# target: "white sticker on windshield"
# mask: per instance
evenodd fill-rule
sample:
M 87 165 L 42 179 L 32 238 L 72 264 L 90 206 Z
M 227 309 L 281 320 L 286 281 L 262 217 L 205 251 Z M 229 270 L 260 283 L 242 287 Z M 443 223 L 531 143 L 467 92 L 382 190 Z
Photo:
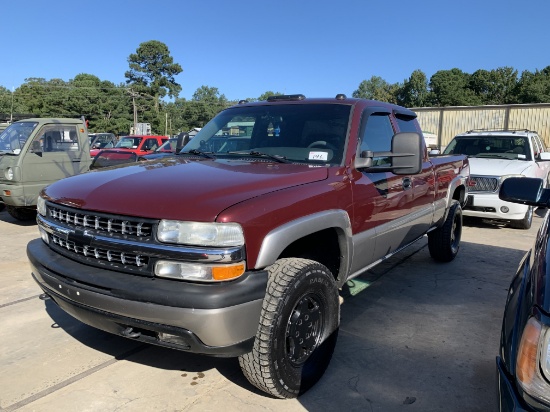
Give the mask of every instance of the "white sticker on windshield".
M 309 160 L 327 161 L 328 157 L 328 153 L 326 152 L 315 152 L 313 151 L 309 153 Z

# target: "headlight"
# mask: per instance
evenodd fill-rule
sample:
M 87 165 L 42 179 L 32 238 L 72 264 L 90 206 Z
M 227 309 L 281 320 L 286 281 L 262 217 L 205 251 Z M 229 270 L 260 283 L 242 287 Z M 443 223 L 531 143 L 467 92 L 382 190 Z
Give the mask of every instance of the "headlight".
M 208 282 L 232 280 L 242 275 L 245 270 L 245 263 L 241 262 L 223 265 L 204 264 L 200 264 L 173 261 L 159 260 L 155 265 L 154 274 L 159 277 L 175 279 Z
M 37 211 L 40 215 L 45 216 L 46 216 L 46 203 L 45 199 L 40 196 L 39 196 L 37 200 Z
M 5 174 L 5 178 L 8 180 L 13 180 L 14 178 L 14 172 L 12 168 L 10 167 L 6 169 Z
M 516 377 L 520 385 L 528 394 L 545 402 L 550 404 L 550 385 L 547 383 L 550 378 L 550 329 L 542 324 L 532 316 L 528 321 L 523 331 L 518 351 L 516 363 Z
M 242 229 L 240 225 L 236 223 L 212 223 L 190 222 L 167 220 L 161 220 L 157 232 L 158 239 L 162 242 L 200 246 L 227 247 L 232 246 L 240 246 L 244 245 L 244 237 Z

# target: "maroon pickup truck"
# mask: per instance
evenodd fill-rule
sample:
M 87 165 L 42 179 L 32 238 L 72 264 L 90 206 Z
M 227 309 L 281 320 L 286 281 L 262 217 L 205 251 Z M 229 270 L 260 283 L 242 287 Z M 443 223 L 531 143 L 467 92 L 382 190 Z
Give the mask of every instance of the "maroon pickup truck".
M 292 398 L 304 392 L 320 378 L 329 363 L 337 338 L 340 319 L 339 291 L 349 281 L 427 234 L 430 254 L 438 261 L 451 261 L 458 252 L 462 226 L 461 206 L 466 199 L 469 168 L 465 155 L 447 156 L 430 159 L 414 112 L 399 106 L 338 95 L 334 98 L 307 99 L 302 95 L 287 95 L 253 103 L 243 102 L 219 113 L 176 155 L 123 167 L 102 169 L 55 182 L 40 194 L 37 219 L 41 238 L 30 242 L 27 249 L 34 279 L 51 299 L 72 316 L 94 327 L 133 339 L 186 351 L 217 356 L 238 356 L 243 372 L 252 384 L 275 397 Z

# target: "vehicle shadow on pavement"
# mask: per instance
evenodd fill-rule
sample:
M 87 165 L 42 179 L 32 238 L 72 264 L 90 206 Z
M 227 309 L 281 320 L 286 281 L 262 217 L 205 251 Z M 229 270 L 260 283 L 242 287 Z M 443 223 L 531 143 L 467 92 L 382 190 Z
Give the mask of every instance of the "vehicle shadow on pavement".
M 200 379 L 208 375 L 208 371 L 215 369 L 229 381 L 249 391 L 261 395 L 265 395 L 248 382 L 242 373 L 237 358 L 219 358 L 194 354 L 144 343 L 108 333 L 87 325 L 72 317 L 57 306 L 50 298 L 45 301 L 45 310 L 53 322 L 52 327 L 59 328 L 79 342 L 91 348 L 109 355 L 118 360 L 123 360 L 168 371 L 180 371 L 182 377 L 194 376 L 182 381 L 196 382 L 193 377 Z
M 323 378 L 298 400 L 306 410 L 417 410 L 480 411 L 496 409 L 496 397 L 486 395 L 496 391 L 495 360 L 498 350 L 502 316 L 509 283 L 525 251 L 462 241 L 460 253 L 454 261 L 444 264 L 434 262 L 429 255 L 426 240 L 420 240 L 417 245 L 403 251 L 350 282 L 342 290 L 341 323 L 338 341 L 332 360 Z M 215 370 L 231 383 L 262 398 L 270 396 L 254 388 L 242 374 L 236 358 L 217 358 L 187 353 L 137 342 L 89 327 L 62 311 L 50 300 L 46 300 L 45 308 L 55 325 L 84 345 L 119 359 L 168 371 L 178 371 L 184 385 L 197 384 Z
M 4 209 L 5 210 L 0 211 L 0 220 L 9 223 L 15 224 L 21 226 L 36 226 L 36 220 L 18 220 L 13 217 Z
M 342 291 L 344 301 L 342 308 L 340 334 L 333 358 L 325 375 L 315 387 L 298 400 L 308 410 L 325 410 L 436 411 L 488 411 L 497 409 L 496 396 L 486 395 L 496 393 L 495 357 L 498 353 L 501 323 L 509 283 L 525 253 L 521 250 L 462 242 L 460 252 L 455 260 L 449 263 L 437 263 L 431 259 L 426 245 L 412 252 L 402 251 L 409 256 L 405 259 L 398 255 L 363 275 Z

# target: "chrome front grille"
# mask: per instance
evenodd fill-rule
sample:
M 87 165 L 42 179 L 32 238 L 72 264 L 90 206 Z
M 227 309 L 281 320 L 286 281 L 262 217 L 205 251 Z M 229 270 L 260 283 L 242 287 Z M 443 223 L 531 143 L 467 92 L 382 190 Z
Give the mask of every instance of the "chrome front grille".
M 99 232 L 103 232 L 117 235 L 137 237 L 141 240 L 151 238 L 153 229 L 151 223 L 141 221 L 137 219 L 115 216 L 105 216 L 84 211 L 77 211 L 55 207 L 48 205 L 49 214 L 52 219 L 60 223 L 84 229 L 92 229 Z
M 115 251 L 86 245 L 80 245 L 73 241 L 63 239 L 56 235 L 52 235 L 51 240 L 54 244 L 68 251 L 87 258 L 92 259 L 98 262 L 120 264 L 126 266 L 130 266 L 139 268 L 146 267 L 149 262 L 149 257 L 141 255 Z
M 499 187 L 499 179 L 496 177 L 477 176 L 473 175 L 470 178 L 469 188 L 469 192 L 478 192 L 493 193 L 497 191 Z

